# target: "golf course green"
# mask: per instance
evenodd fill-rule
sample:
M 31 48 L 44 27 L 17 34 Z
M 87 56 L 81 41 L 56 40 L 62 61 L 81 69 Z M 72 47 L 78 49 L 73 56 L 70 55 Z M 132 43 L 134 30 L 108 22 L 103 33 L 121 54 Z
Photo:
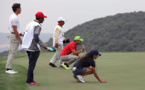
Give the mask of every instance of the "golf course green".
M 39 86 L 34 86 L 26 85 L 25 82 L 27 73 L 28 63 L 28 58 L 26 54 L 19 55 L 14 59 L 13 64 L 13 69 L 19 72 L 18 74 L 10 75 L 5 73 L 5 66 L 7 58 L 0 58 L 0 90 L 145 90 L 145 52 L 101 52 L 102 56 L 97 59 L 96 62 L 97 70 L 98 74 L 102 80 L 106 80 L 107 82 L 108 83 L 103 83 L 97 82 L 97 79 L 92 75 L 85 76 L 84 79 L 85 83 L 78 83 L 73 77 L 71 70 L 66 70 L 62 68 L 59 67 L 58 63 L 57 61 L 56 65 L 58 66 L 57 68 L 53 68 L 48 65 L 49 62 L 54 53 L 46 52 L 42 52 L 40 55 L 39 59 L 38 59 L 34 74 L 35 79 L 39 84 Z M 83 52 L 82 55 L 84 54 Z

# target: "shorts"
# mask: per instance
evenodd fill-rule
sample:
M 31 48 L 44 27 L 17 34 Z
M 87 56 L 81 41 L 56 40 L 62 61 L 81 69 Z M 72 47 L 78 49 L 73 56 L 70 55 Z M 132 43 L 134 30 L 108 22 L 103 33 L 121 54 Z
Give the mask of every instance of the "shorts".
M 74 67 L 72 69 L 73 74 L 76 75 L 81 75 L 86 73 L 87 69 L 87 67 L 82 68 L 78 68 Z

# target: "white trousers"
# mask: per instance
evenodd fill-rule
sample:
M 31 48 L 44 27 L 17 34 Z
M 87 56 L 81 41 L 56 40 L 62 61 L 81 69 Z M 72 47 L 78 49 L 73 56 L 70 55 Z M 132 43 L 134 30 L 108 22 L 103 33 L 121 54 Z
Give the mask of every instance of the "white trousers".
M 50 63 L 56 64 L 55 63 L 57 62 L 55 61 L 59 61 L 59 65 L 62 65 L 63 62 L 60 60 L 60 55 L 63 49 L 63 45 L 59 45 L 57 49 L 56 47 L 56 52 L 52 58 L 51 57 Z

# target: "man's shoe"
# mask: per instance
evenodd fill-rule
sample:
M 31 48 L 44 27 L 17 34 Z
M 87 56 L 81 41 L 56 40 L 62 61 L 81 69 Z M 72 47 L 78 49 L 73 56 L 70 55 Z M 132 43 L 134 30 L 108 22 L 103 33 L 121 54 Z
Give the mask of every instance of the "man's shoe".
M 63 63 L 62 66 L 67 70 L 71 70 L 72 68 L 73 67 L 69 67 L 68 65 L 65 64 L 67 63 Z
M 52 67 L 57 67 L 55 64 L 51 63 L 48 64 Z
M 38 85 L 40 84 L 35 81 L 28 83 L 25 84 L 30 85 Z
M 78 75 L 76 76 L 79 81 L 79 82 L 84 83 L 85 83 L 85 82 L 82 77 L 81 75 Z
M 12 70 L 11 70 L 6 70 L 5 72 L 9 74 L 15 74 L 19 72 Z
M 33 81 L 34 83 L 38 83 L 34 80 Z

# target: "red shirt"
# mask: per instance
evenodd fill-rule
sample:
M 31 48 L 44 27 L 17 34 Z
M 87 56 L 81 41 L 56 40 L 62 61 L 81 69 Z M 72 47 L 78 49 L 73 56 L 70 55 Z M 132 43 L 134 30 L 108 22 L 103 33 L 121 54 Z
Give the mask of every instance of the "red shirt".
M 73 41 L 67 45 L 62 51 L 60 55 L 63 56 L 63 55 L 67 55 L 71 53 L 72 53 L 73 49 L 74 50 L 76 51 L 76 47 L 77 47 L 75 42 Z

